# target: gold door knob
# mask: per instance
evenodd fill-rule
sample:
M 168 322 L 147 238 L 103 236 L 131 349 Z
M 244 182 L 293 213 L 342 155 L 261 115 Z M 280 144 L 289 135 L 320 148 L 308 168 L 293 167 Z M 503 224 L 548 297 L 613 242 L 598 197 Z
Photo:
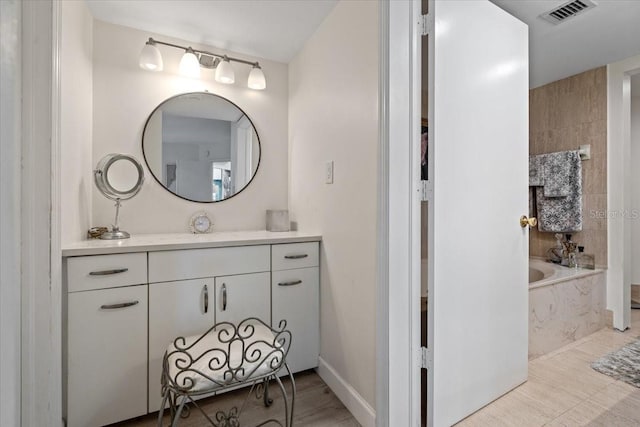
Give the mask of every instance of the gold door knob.
M 520 219 L 520 224 L 522 228 L 524 228 L 528 226 L 531 227 L 535 227 L 537 224 L 537 219 L 534 217 L 529 218 L 525 215 L 522 215 Z

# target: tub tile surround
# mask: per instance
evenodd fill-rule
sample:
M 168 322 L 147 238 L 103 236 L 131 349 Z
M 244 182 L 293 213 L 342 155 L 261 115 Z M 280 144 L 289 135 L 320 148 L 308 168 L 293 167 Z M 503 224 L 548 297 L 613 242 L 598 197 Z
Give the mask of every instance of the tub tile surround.
M 600 267 L 607 267 L 607 137 L 606 110 L 607 106 L 606 75 L 606 67 L 601 67 L 530 90 L 530 155 L 577 149 L 582 144 L 591 144 L 591 159 L 582 162 L 583 174 L 583 232 L 573 233 L 572 239 L 585 248 L 585 253 L 594 254 L 596 265 Z M 547 250 L 555 245 L 554 233 L 542 233 L 532 228 L 530 240 L 530 252 L 532 256 L 545 257 Z
M 529 298 L 529 359 L 534 359 L 600 330 L 606 325 L 606 276 L 604 270 L 572 270 L 564 267 L 554 266 L 561 271 L 558 277 L 533 283 L 530 287 Z

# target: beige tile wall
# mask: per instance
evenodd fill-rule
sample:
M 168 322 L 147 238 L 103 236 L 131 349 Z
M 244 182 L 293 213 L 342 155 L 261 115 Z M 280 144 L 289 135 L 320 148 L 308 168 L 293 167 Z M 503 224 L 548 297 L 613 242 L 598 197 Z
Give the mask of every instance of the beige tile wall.
M 529 144 L 530 154 L 537 154 L 576 149 L 583 144 L 591 144 L 591 159 L 583 162 L 583 231 L 574 234 L 573 240 L 584 246 L 586 253 L 595 254 L 596 265 L 605 267 L 607 263 L 607 227 L 606 220 L 607 198 L 607 183 L 606 120 L 607 108 L 606 67 L 601 67 L 530 90 L 530 140 Z M 530 255 L 535 256 L 545 256 L 548 249 L 556 244 L 553 233 L 543 233 L 532 230 L 530 240 Z

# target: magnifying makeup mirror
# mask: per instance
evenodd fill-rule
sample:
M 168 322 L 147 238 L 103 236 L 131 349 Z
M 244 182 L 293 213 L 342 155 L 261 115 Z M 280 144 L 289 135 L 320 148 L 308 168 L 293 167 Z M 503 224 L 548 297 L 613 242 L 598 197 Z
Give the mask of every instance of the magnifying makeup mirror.
M 134 157 L 124 154 L 108 154 L 99 161 L 94 171 L 94 175 L 96 186 L 105 197 L 116 202 L 115 206 L 116 210 L 114 223 L 111 230 L 102 234 L 99 238 L 106 240 L 125 239 L 130 237 L 130 234 L 119 229 L 119 210 L 121 205 L 121 201 L 130 199 L 136 195 L 141 190 L 144 179 L 144 172 L 141 164 Z

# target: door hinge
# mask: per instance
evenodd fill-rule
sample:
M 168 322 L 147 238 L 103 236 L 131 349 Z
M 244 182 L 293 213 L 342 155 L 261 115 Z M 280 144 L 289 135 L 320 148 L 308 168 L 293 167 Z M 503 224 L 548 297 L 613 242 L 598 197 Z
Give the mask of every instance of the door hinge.
M 419 24 L 421 36 L 425 36 L 431 33 L 433 29 L 433 19 L 432 19 L 430 14 L 423 14 L 425 15 L 421 15 Z
M 433 191 L 432 186 L 431 186 L 429 181 L 423 180 L 421 182 L 420 189 L 421 201 L 428 201 L 432 199 Z
M 431 369 L 433 364 L 432 355 L 430 350 L 426 347 L 422 347 L 420 348 L 421 352 L 420 367 L 422 369 Z

